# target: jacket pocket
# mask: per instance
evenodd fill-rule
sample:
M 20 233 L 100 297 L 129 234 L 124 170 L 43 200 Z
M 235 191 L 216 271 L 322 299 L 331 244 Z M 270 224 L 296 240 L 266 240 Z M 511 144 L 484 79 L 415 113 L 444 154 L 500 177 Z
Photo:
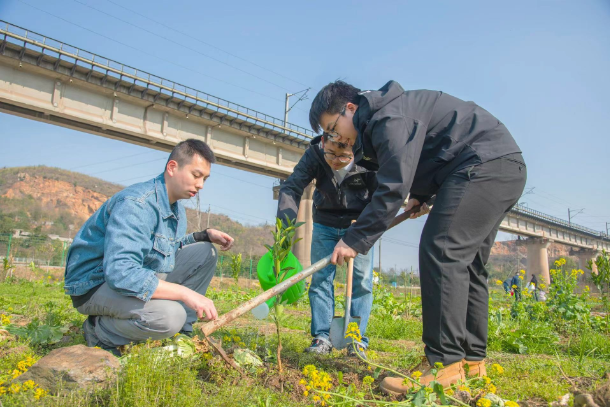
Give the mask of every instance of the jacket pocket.
M 171 253 L 171 246 L 169 240 L 165 236 L 157 234 L 155 234 L 155 236 L 153 244 L 153 249 L 158 252 L 164 255 L 165 256 L 169 256 Z

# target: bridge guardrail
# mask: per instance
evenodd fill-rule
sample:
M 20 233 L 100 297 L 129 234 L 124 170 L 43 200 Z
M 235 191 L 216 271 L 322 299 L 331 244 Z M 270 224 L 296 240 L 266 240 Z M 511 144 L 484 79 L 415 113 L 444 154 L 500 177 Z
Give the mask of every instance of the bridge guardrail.
M 592 229 L 557 218 L 532 209 L 523 207 L 524 206 L 515 205 L 512 209 L 513 212 L 521 214 L 549 222 L 582 232 L 590 235 L 604 239 L 610 240 L 610 236 L 603 232 Z
M 5 46 L 9 43 L 23 47 L 21 57 L 26 49 L 40 53 L 38 65 L 45 55 L 57 59 L 55 70 L 62 60 L 73 64 L 73 72 L 78 67 L 87 68 L 94 72 L 102 73 L 115 79 L 132 81 L 133 86 L 142 86 L 165 95 L 182 98 L 184 102 L 193 103 L 203 108 L 212 109 L 270 130 L 280 132 L 307 142 L 317 135 L 313 131 L 291 123 L 284 124 L 283 120 L 212 95 L 138 69 L 84 50 L 79 48 L 1 20 L 0 33 L 3 37 L 0 46 L 0 54 L 4 54 Z

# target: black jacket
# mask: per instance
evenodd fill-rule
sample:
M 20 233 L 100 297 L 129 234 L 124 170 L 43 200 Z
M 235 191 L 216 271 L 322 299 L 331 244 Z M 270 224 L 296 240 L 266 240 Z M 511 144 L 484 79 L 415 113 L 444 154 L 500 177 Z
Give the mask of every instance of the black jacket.
M 311 141 L 310 146 L 306 151 L 287 180 L 283 182 L 280 189 L 277 216 L 284 221 L 286 214 L 292 221 L 296 219 L 301 197 L 305 188 L 309 185 L 312 180 L 316 181 L 316 187 L 313 197 L 313 221 L 329 227 L 342 228 L 348 228 L 353 220 L 357 219 L 369 202 L 373 193 L 377 187 L 375 173 L 355 164 L 353 166 L 339 185 L 330 166 L 326 163 L 320 143 L 322 137 L 318 136 Z
M 406 91 L 396 82 L 390 81 L 379 90 L 361 92 L 353 122 L 359 133 L 354 148 L 356 163 L 377 172 L 378 188 L 374 194 L 371 203 L 363 212 L 354 226 L 350 227 L 343 239 L 345 243 L 360 253 L 366 253 L 386 230 L 409 193 L 414 198 L 425 201 L 435 194 L 446 177 L 460 167 L 478 164 L 521 151 L 505 126 L 487 111 L 472 102 L 467 102 L 438 91 L 420 90 Z

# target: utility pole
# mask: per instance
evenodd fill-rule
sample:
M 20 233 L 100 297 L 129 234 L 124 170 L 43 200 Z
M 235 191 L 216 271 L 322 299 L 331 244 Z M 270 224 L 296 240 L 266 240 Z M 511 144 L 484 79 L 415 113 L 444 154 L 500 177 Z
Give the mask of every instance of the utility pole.
M 307 92 L 311 89 L 309 88 L 306 89 L 292 94 L 286 93 L 285 102 L 284 126 L 285 127 L 287 127 L 288 121 L 288 114 L 291 109 L 298 103 L 303 100 L 307 99 Z M 290 107 L 289 104 L 289 99 L 291 96 L 295 96 L 299 94 L 303 93 L 297 101 Z
M 570 228 L 571 226 L 571 219 L 575 217 L 579 214 L 583 212 L 584 210 L 584 208 L 577 210 L 571 210 L 569 207 L 568 209 L 568 213 L 569 223 L 568 221 Z M 577 212 L 573 215 L 572 214 L 573 212 Z
M 608 237 L 609 233 L 609 226 L 610 222 L 606 222 L 606 234 Z
M 207 224 L 206 229 L 209 228 L 210 224 L 210 216 L 211 206 L 209 203 L 207 214 Z

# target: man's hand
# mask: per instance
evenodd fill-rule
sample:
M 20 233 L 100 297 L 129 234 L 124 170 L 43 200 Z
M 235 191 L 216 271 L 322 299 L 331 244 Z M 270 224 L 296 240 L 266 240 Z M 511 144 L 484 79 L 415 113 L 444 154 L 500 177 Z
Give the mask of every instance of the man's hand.
M 213 320 L 217 319 L 218 315 L 217 311 L 214 305 L 213 301 L 202 295 L 192 290 L 186 289 L 183 294 L 182 298 L 182 302 L 188 307 L 196 311 L 198 318 L 206 321 Z
M 223 232 L 213 229 L 207 229 L 207 233 L 209 238 L 211 242 L 220 245 L 220 250 L 223 251 L 229 250 L 234 244 L 234 239 L 229 235 Z
M 425 202 L 421 207 L 419 211 L 410 215 L 409 218 L 411 219 L 415 219 L 424 215 L 428 214 L 430 212 L 430 208 Z M 405 212 L 416 206 L 420 205 L 420 201 L 416 199 L 409 199 L 409 200 L 405 209 Z
M 331 257 L 331 263 L 334 264 L 343 265 L 345 258 L 355 258 L 358 253 L 353 249 L 344 243 L 342 238 L 335 247 Z

